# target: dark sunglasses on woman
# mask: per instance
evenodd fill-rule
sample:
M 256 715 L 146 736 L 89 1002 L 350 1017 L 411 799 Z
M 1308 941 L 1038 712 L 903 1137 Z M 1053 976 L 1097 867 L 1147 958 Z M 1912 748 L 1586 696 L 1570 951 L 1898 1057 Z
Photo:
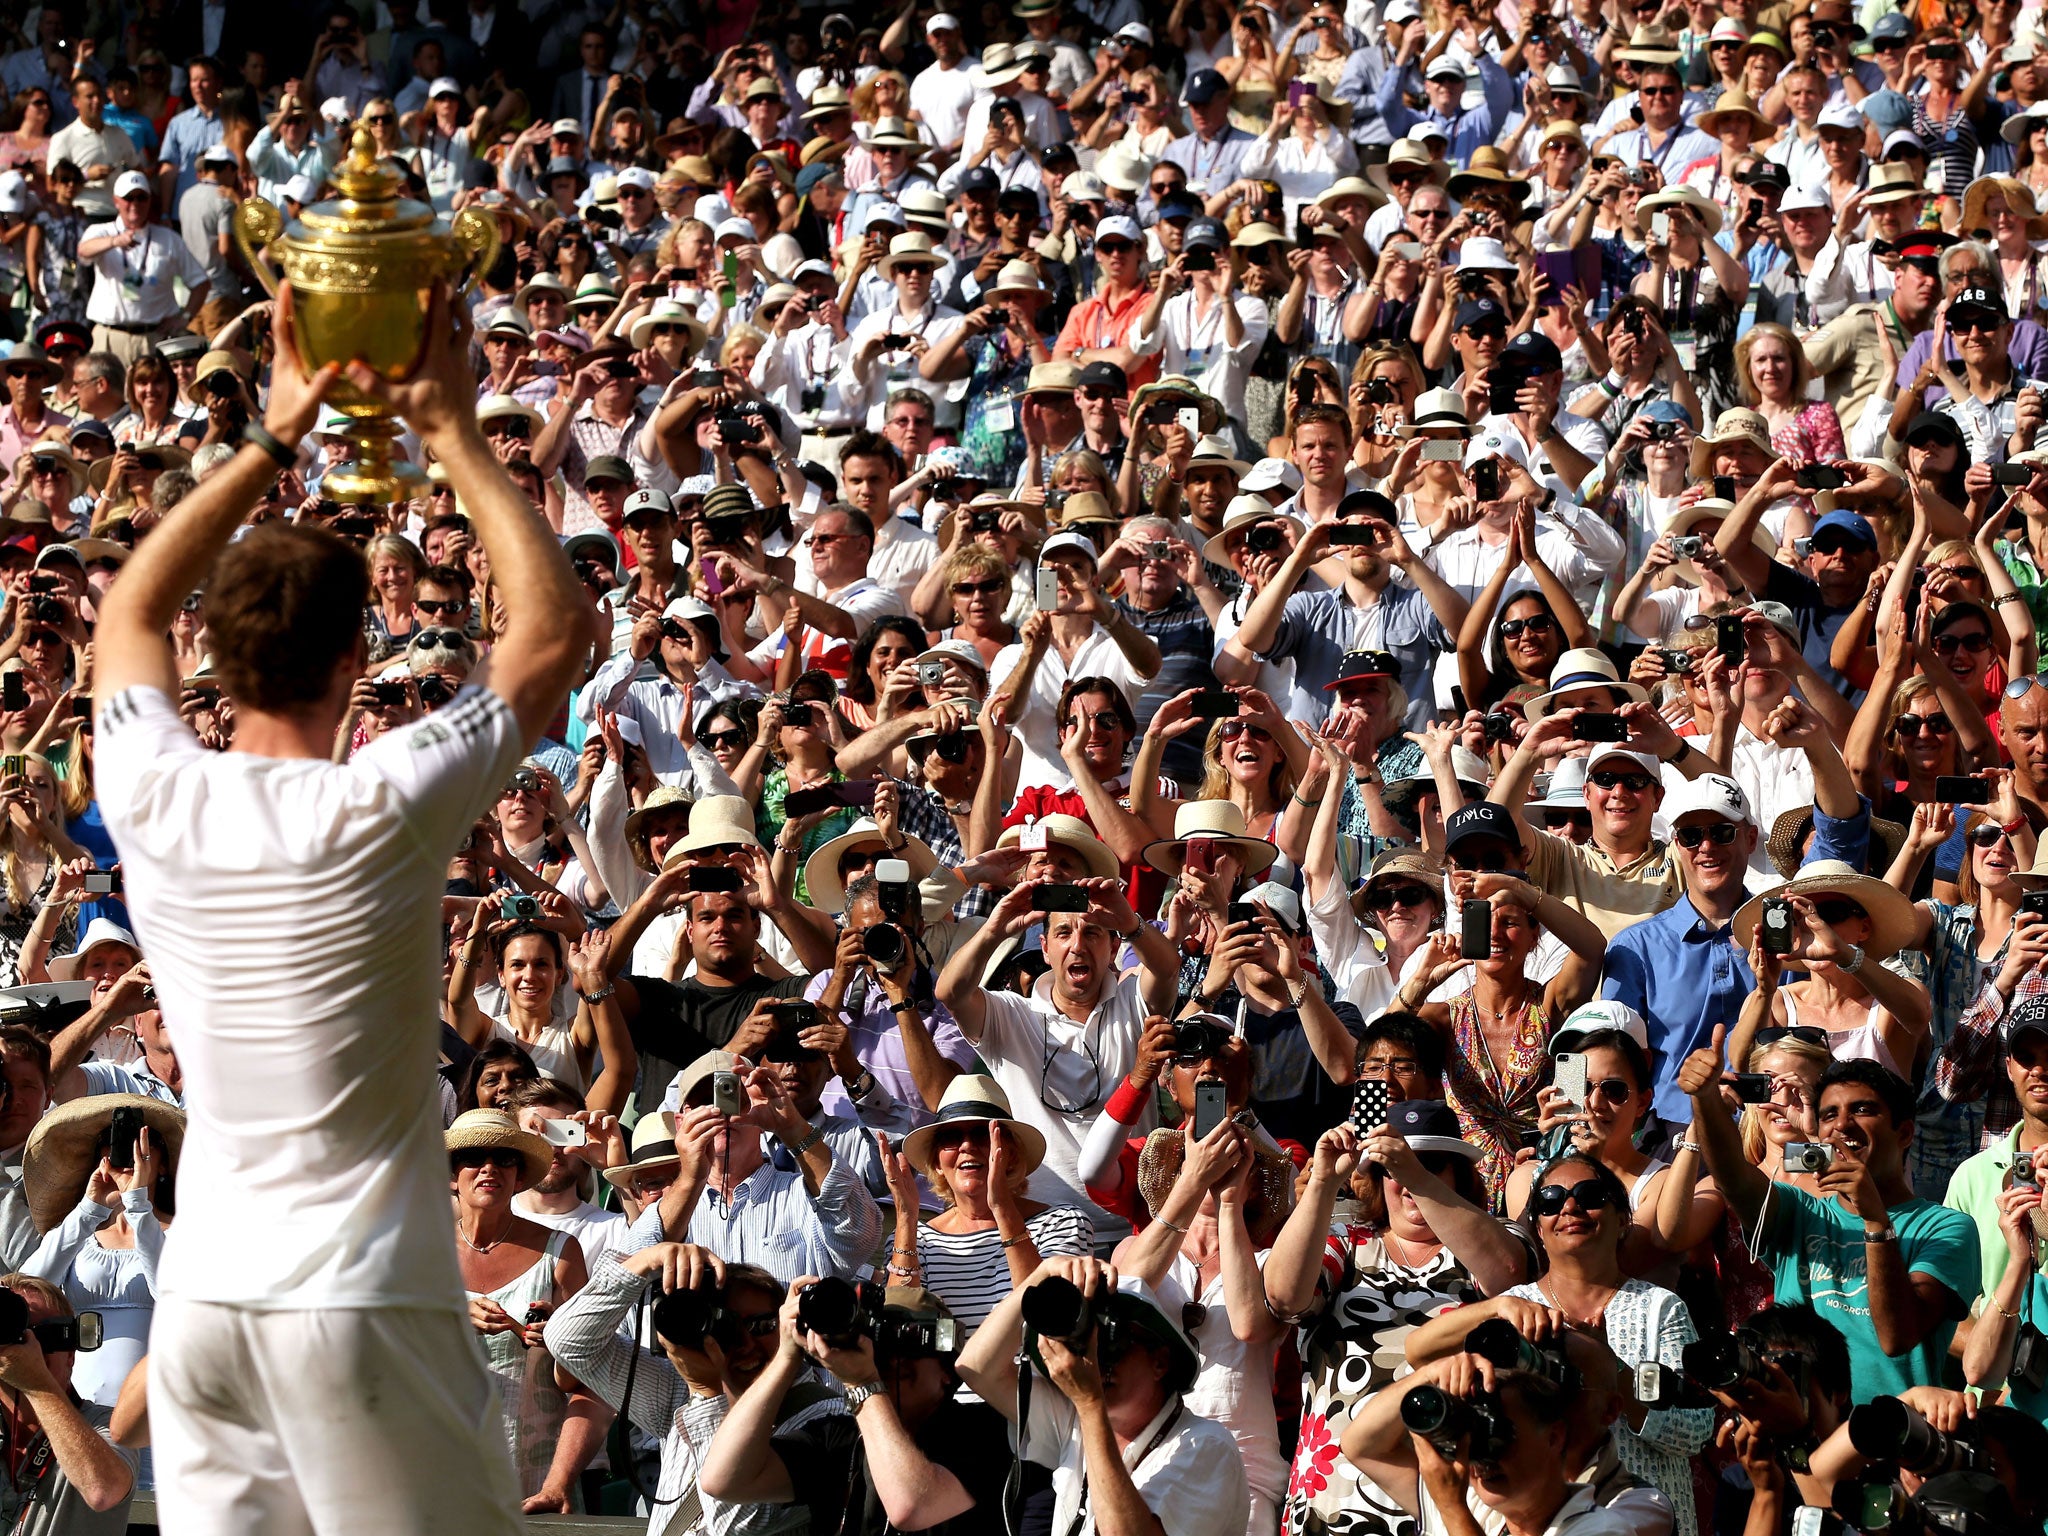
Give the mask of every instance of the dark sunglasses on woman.
M 1571 1185 L 1553 1184 L 1541 1186 L 1533 1192 L 1530 1202 L 1531 1212 L 1542 1217 L 1554 1218 L 1562 1214 L 1568 1202 L 1576 1202 L 1582 1212 L 1589 1214 L 1606 1209 L 1611 1205 L 1611 1195 L 1607 1185 L 1596 1179 L 1587 1179 Z

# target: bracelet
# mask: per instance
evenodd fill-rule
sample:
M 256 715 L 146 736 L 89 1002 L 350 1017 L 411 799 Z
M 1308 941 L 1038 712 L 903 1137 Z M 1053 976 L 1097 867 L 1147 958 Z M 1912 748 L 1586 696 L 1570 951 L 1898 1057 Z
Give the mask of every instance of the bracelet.
M 1875 1233 L 1865 1230 L 1863 1242 L 1867 1245 L 1879 1245 L 1892 1244 L 1898 1242 L 1898 1234 L 1894 1225 L 1888 1222 L 1881 1230 Z
M 2020 593 L 2016 591 L 2001 594 L 1993 600 L 1992 606 L 1996 607 L 2012 603 L 2024 603 L 2026 598 Z
M 1292 795 L 1293 800 L 1297 804 L 1312 808 L 1318 805 L 1319 801 L 1304 798 L 1297 789 Z
M 1703 1149 L 1700 1143 L 1690 1140 L 1681 1140 L 1673 1143 L 1675 1151 L 1692 1153 L 1703 1156 Z
M 2014 836 L 2029 826 L 2027 819 L 2022 815 L 2010 823 L 2001 825 L 2001 831 L 2009 838 Z
M 2009 1311 L 1997 1302 L 1995 1296 L 1992 1299 L 1994 1307 L 2002 1317 L 2008 1320 L 2018 1320 L 2022 1314 L 2016 1310 Z
M 1027 1230 L 1015 1237 L 1002 1240 L 999 1246 L 1003 1249 L 1008 1249 L 1032 1241 L 1032 1236 Z
M 1188 1231 L 1187 1227 L 1173 1223 L 1162 1216 L 1155 1216 L 1154 1221 L 1158 1224 L 1177 1234 L 1184 1236 Z
M 607 982 L 605 986 L 596 992 L 588 993 L 578 993 L 584 1002 L 592 1004 L 600 1003 L 610 999 L 615 995 L 616 987 L 615 982 Z
M 245 444 L 256 447 L 268 456 L 283 470 L 290 470 L 296 464 L 296 451 L 288 447 L 256 422 L 252 421 L 245 426 L 241 438 Z
M 899 1276 L 907 1280 L 914 1280 L 918 1278 L 919 1272 L 916 1267 L 905 1267 L 892 1262 L 887 1267 L 887 1273 Z

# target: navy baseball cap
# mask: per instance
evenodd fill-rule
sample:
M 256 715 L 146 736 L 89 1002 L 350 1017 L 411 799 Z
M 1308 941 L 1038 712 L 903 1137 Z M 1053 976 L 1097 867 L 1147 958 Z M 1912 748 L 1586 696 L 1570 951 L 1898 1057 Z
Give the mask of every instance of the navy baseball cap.
M 1911 38 L 1912 28 L 1906 16 L 1899 12 L 1891 12 L 1881 17 L 1871 25 L 1868 35 L 1870 41 Z
M 959 181 L 959 190 L 963 193 L 993 194 L 1000 191 L 1001 183 L 997 174 L 986 166 L 977 165 L 964 172 Z
M 1340 501 L 1333 516 L 1339 520 L 1359 513 L 1377 517 L 1391 526 L 1398 526 L 1399 513 L 1394 503 L 1382 493 L 1372 490 L 1359 490 L 1348 493 Z M 1348 663 L 1353 655 L 1387 656 L 1384 652 L 1353 652 L 1344 659 Z
M 1465 330 L 1490 320 L 1498 320 L 1505 326 L 1505 312 L 1497 301 L 1490 298 L 1480 298 L 1462 303 L 1457 310 L 1454 321 L 1454 330 Z
M 1219 221 L 1205 217 L 1190 220 L 1184 234 L 1183 247 L 1206 246 L 1221 250 L 1229 243 L 1227 228 Z
M 1868 521 L 1858 513 L 1839 509 L 1828 513 L 1814 523 L 1813 537 L 1817 540 L 1821 534 L 1829 530 L 1836 530 L 1851 540 L 1874 550 L 1878 546 L 1874 532 Z
M 1183 102 L 1194 105 L 1204 105 L 1219 95 L 1229 95 L 1232 89 L 1229 81 L 1214 69 L 1201 69 L 1189 76 L 1183 91 Z
M 1416 1153 L 1450 1153 L 1477 1162 L 1484 1156 L 1479 1148 L 1463 1138 L 1456 1113 L 1441 1101 L 1421 1100 L 1402 1100 L 1387 1105 L 1386 1124 L 1404 1139 Z M 1360 1126 L 1361 1133 L 1370 1128 Z
M 1155 205 L 1159 219 L 1187 218 L 1192 219 L 1203 212 L 1203 203 L 1184 192 L 1175 191 L 1160 199 Z
M 1479 838 L 1495 838 L 1511 849 L 1520 849 L 1522 842 L 1511 815 L 1504 807 L 1490 802 L 1478 802 L 1464 805 L 1453 811 L 1444 821 L 1446 853 L 1463 842 Z
M 1081 388 L 1110 388 L 1120 395 L 1129 394 L 1129 385 L 1127 375 L 1119 365 L 1103 360 L 1098 360 L 1082 366 L 1078 376 L 1077 386 Z
M 1515 336 L 1504 350 L 1503 357 L 1520 363 L 1527 369 L 1538 372 L 1560 371 L 1563 367 L 1563 359 L 1557 346 L 1546 337 L 1532 329 Z
M 2048 1038 L 2048 997 L 2037 995 L 2016 1000 L 2001 1020 L 2001 1032 L 2003 1043 L 2009 1052 L 2016 1038 L 2023 1033 L 2031 1031 Z

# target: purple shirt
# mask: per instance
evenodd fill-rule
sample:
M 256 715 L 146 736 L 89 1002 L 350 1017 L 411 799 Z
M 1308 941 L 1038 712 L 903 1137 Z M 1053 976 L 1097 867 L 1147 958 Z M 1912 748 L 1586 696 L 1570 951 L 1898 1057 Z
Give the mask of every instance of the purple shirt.
M 2008 354 L 2017 373 L 2024 378 L 2048 377 L 2048 329 L 2033 321 L 2022 319 L 2012 323 Z M 1933 334 L 1931 328 L 1916 337 L 1900 362 L 1895 384 L 1899 388 L 1906 387 L 1930 358 Z M 1922 409 L 1930 409 L 1949 394 L 1944 387 L 1937 385 L 1925 390 Z M 1952 336 L 1947 343 L 1947 360 L 1960 361 Z

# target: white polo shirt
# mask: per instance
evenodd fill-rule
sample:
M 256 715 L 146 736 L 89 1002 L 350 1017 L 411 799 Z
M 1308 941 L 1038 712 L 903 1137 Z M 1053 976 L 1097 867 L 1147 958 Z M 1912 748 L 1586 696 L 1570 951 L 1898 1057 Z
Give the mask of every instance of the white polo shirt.
M 182 281 L 188 291 L 210 280 L 176 229 L 152 224 L 139 231 L 134 246 L 105 248 L 90 264 L 97 275 L 87 305 L 87 319 L 94 324 L 115 326 L 160 324 L 180 312 L 182 305 L 172 282 Z M 120 236 L 125 228 L 118 219 L 84 229 L 80 242 Z
M 1236 1440 L 1225 1426 L 1191 1412 L 1179 1397 L 1172 1397 L 1122 1454 L 1136 1490 L 1170 1536 L 1243 1536 L 1249 1516 L 1249 1489 Z M 1077 1414 L 1063 1394 L 1049 1382 L 1034 1383 L 1024 1437 L 1024 1455 L 1033 1462 L 1051 1468 L 1056 1498 L 1052 1530 L 1074 1536 L 1096 1536 L 1093 1511 L 1084 1504 L 1088 1482 Z

